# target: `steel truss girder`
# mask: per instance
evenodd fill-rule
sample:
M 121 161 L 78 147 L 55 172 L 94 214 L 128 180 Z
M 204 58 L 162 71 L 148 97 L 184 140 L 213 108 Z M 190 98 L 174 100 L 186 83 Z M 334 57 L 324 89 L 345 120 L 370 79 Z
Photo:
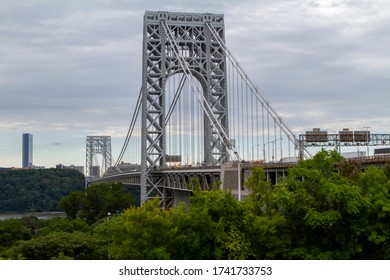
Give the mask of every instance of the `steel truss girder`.
M 201 172 L 197 173 L 195 172 L 193 173 L 169 173 L 165 175 L 166 184 L 167 188 L 174 189 L 188 190 L 193 178 L 198 178 L 199 180 L 200 186 L 202 190 L 212 190 L 213 184 L 220 180 L 220 173 L 216 174 L 212 173 L 205 173 Z
M 167 36 L 173 37 L 179 49 L 179 54 L 185 61 L 193 76 L 198 79 L 203 89 L 204 98 L 211 108 L 214 115 L 228 135 L 228 108 L 226 90 L 227 86 L 226 75 L 226 56 L 218 40 L 224 40 L 224 28 L 223 15 L 161 12 L 152 12 L 146 11 L 144 18 L 143 68 L 142 118 L 141 193 L 141 203 L 145 202 L 154 189 L 158 189 L 160 182 L 153 181 L 150 171 L 154 168 L 165 167 L 166 144 L 165 129 L 166 119 L 165 86 L 168 76 L 185 71 L 181 67 L 180 57 L 176 55 L 174 48 L 170 43 Z M 204 151 L 206 164 L 215 165 L 225 162 L 228 158 L 228 154 L 209 118 L 204 117 Z M 205 24 L 211 24 L 217 32 L 220 38 L 215 38 Z M 167 23 L 169 35 L 165 33 L 162 22 Z
M 159 178 L 163 178 L 163 182 L 165 187 L 169 189 L 176 190 L 187 190 L 185 191 L 191 190 L 190 186 L 194 177 L 199 179 L 200 186 L 202 190 L 208 190 L 212 189 L 214 183 L 218 182 L 220 179 L 220 172 L 203 172 L 186 170 L 186 172 L 176 172 L 173 170 L 168 171 L 170 172 L 156 173 L 155 175 L 159 174 Z

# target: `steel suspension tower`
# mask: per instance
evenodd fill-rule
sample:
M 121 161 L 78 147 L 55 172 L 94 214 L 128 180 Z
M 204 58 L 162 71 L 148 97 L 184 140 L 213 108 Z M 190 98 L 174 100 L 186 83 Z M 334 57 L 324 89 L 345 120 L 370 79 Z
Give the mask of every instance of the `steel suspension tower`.
M 166 140 L 165 127 L 166 119 L 165 86 L 168 78 L 176 74 L 183 73 L 190 75 L 200 83 L 203 101 L 201 103 L 208 108 L 208 116 L 204 118 L 204 162 L 208 165 L 217 165 L 228 160 L 229 156 L 226 147 L 229 133 L 228 122 L 227 86 L 226 75 L 226 56 L 219 40 L 224 40 L 224 16 L 220 14 L 188 13 L 177 13 L 146 11 L 144 17 L 143 65 L 141 110 L 142 114 L 141 172 L 141 204 L 149 198 L 158 196 L 164 200 L 164 189 L 160 178 L 153 176 L 153 170 L 166 166 Z M 216 128 L 223 129 L 224 139 L 222 139 Z M 217 33 L 218 37 L 209 29 L 210 24 Z M 214 115 L 210 119 L 210 112 Z
M 96 154 L 101 154 L 103 157 L 103 172 L 106 172 L 111 165 L 111 158 L 112 160 L 111 151 L 111 136 L 87 136 L 86 143 L 86 174 L 87 180 L 92 176 L 93 172 L 92 173 L 93 165 L 93 159 Z

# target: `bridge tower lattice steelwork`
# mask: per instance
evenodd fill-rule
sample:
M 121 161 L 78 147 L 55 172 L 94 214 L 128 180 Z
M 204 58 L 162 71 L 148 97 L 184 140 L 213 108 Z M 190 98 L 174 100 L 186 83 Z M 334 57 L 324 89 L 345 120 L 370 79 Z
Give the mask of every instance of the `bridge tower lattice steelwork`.
M 93 174 L 92 170 L 93 168 L 93 159 L 96 154 L 101 154 L 103 157 L 103 172 L 106 172 L 111 165 L 111 161 L 112 157 L 111 152 L 111 136 L 87 136 L 86 143 L 86 175 L 87 181 Z
M 165 86 L 168 78 L 173 75 L 186 72 L 183 68 L 183 61 L 185 61 L 185 68 L 191 72 L 191 76 L 198 80 L 202 88 L 204 101 L 214 114 L 213 118 L 218 121 L 218 125 L 223 128 L 225 135 L 229 135 L 226 70 L 226 58 L 225 53 L 218 40 L 224 40 L 224 17 L 220 14 L 188 13 L 175 13 L 146 11 L 144 17 L 143 65 L 142 98 L 142 132 L 141 155 L 141 203 L 152 196 L 159 196 L 164 199 L 164 189 L 159 188 L 160 182 L 158 178 L 154 178 L 150 171 L 166 165 L 166 144 L 165 123 L 166 119 Z M 208 165 L 217 165 L 228 160 L 229 156 L 226 147 L 215 128 L 210 117 L 204 117 L 204 162 Z M 221 38 L 216 38 L 207 25 L 211 25 Z M 174 37 L 174 44 L 171 42 Z

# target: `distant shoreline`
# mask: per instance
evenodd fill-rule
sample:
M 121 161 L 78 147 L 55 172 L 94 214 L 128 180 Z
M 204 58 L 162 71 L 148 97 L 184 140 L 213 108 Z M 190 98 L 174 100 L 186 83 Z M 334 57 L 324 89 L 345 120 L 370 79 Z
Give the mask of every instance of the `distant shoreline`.
M 24 217 L 26 217 L 33 216 L 38 218 L 39 219 L 48 219 L 56 217 L 66 217 L 66 213 L 64 212 L 58 211 L 54 211 L 52 212 L 31 212 L 21 213 L 13 212 L 15 213 L 9 212 L 5 212 L 1 213 L 0 211 L 0 220 L 13 219 L 20 219 Z

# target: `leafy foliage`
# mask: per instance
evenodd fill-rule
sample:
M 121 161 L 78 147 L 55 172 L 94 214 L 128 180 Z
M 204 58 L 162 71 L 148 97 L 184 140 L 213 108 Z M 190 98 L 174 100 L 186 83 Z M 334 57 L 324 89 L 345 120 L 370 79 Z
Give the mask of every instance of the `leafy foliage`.
M 76 259 L 80 260 L 85 259 L 93 259 L 99 257 L 94 254 L 95 247 L 89 234 L 77 231 L 72 233 L 66 232 L 52 232 L 46 235 L 37 237 L 33 239 L 25 241 L 20 241 L 18 245 L 10 249 L 8 253 L 10 257 L 15 259 L 20 255 L 27 259 L 34 260 L 64 259 Z
M 58 204 L 59 208 L 64 210 L 69 218 L 73 219 L 77 217 L 84 219 L 91 224 L 105 217 L 121 212 L 135 203 L 132 196 L 121 183 L 101 183 L 103 184 L 92 185 L 86 188 L 85 192 L 77 191 L 71 193 L 67 196 L 62 198 Z
M 273 192 L 275 209 L 284 218 L 283 223 L 279 224 L 278 234 L 285 233 L 284 238 L 290 241 L 286 251 L 279 258 L 294 259 L 341 259 L 368 258 L 369 251 L 372 258 L 378 257 L 379 250 L 372 254 L 374 248 L 371 240 L 375 240 L 388 247 L 388 236 L 381 230 L 375 232 L 380 233 L 374 237 L 372 228 L 379 223 L 379 228 L 387 225 L 384 220 L 380 221 L 373 214 L 379 215 L 384 208 L 375 208 L 379 201 L 388 206 L 388 180 L 383 171 L 377 168 L 370 168 L 364 173 L 360 172 L 351 176 L 339 171 L 338 167 L 343 160 L 335 151 L 329 152 L 322 150 L 310 160 L 300 162 L 297 167 L 289 170 L 289 175 L 283 183 L 275 187 Z M 385 252 L 381 252 L 381 258 L 387 258 Z M 388 213 L 382 212 L 385 218 Z
M 97 228 L 95 231 L 103 236 L 110 236 L 110 255 L 115 259 L 170 259 L 167 245 L 172 237 L 173 231 L 173 227 L 169 219 L 170 212 L 159 209 L 159 201 L 151 201 L 137 208 L 130 208 L 118 217 L 111 220 L 108 227 L 104 225 Z
M 17 241 L 22 240 L 29 239 L 31 235 L 29 231 L 24 225 L 22 220 L 14 219 L 7 219 L 9 220 L 0 221 L 0 248 L 9 246 L 13 244 Z
M 57 204 L 62 197 L 68 195 L 70 192 L 83 189 L 85 184 L 84 175 L 77 171 L 68 169 L 63 170 L 57 169 L 29 170 L 25 169 L 18 170 L 8 169 L 0 169 L 0 212 L 32 212 L 57 211 Z
M 98 243 L 92 238 L 90 228 L 86 222 L 79 219 L 71 220 L 64 218 L 54 218 L 47 220 L 39 220 L 34 217 L 27 217 L 22 219 L 11 219 L 0 221 L 0 229 L 4 229 L 13 234 L 13 240 L 10 240 L 9 236 L 0 235 L 3 247 L 0 251 L 0 258 L 9 259 L 68 259 L 99 259 L 103 258 L 98 249 Z
M 69 208 L 68 219 L 62 217 L 41 222 L 31 217 L 16 221 L 0 221 L 0 258 L 11 259 L 218 259 L 226 260 L 239 259 L 390 259 L 390 180 L 388 170 L 371 167 L 362 172 L 359 166 L 347 163 L 336 153 L 323 150 L 310 160 L 300 162 L 296 167 L 290 169 L 287 177 L 279 185 L 273 186 L 267 183 L 262 168 L 254 169 L 251 176 L 246 179 L 245 186 L 252 191 L 245 201 L 238 201 L 231 193 L 223 191 L 216 186 L 211 191 L 201 191 L 198 180 L 194 179 L 190 184 L 193 191 L 191 202 L 169 210 L 161 210 L 158 200 L 149 201 L 140 207 L 129 206 L 130 200 L 122 186 L 113 184 L 92 186 L 84 192 L 74 193 L 61 200 L 61 204 Z M 107 212 L 118 213 L 108 218 Z
M 85 199 L 85 195 L 84 192 L 80 191 L 73 191 L 68 195 L 62 198 L 59 202 L 57 206 L 58 208 L 64 210 L 67 216 L 71 219 L 76 219 L 79 215 L 80 211 L 83 209 L 83 203 Z

